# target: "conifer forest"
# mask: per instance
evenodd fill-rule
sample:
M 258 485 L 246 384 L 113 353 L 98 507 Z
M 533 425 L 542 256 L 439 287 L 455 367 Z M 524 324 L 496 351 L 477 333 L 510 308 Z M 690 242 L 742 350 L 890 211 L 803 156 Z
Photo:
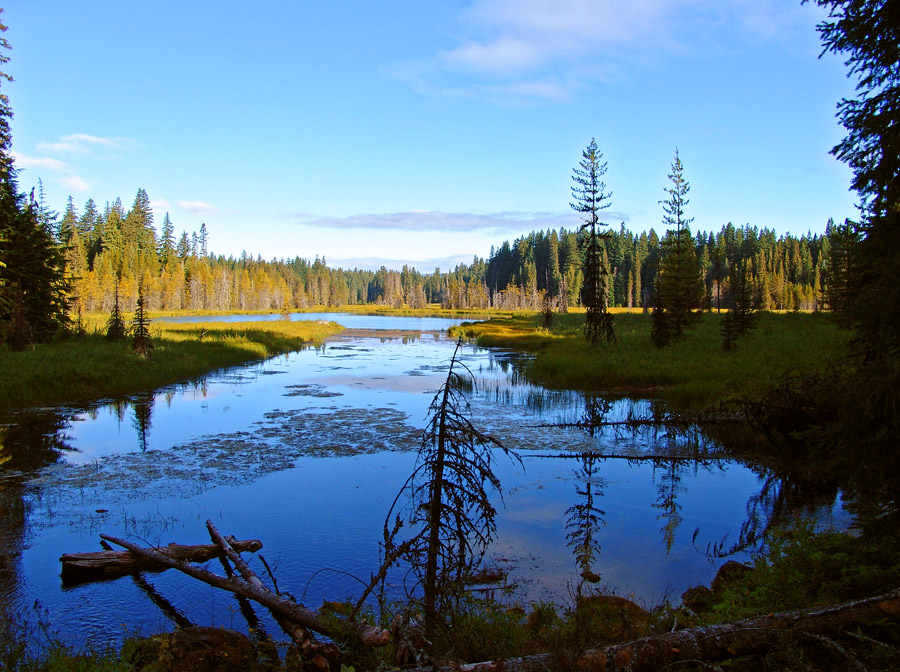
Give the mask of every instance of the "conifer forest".
M 498 236 L 487 255 L 449 268 L 344 268 L 329 265 L 313 237 L 290 240 L 281 258 L 217 251 L 217 205 L 167 197 L 206 224 L 188 231 L 137 183 L 135 197 L 94 192 L 60 159 L 14 154 L 6 16 L 0 8 L 0 669 L 22 672 L 85 670 L 519 670 L 900 670 L 900 44 L 900 0 L 794 0 L 818 11 L 818 55 L 838 58 L 854 92 L 835 102 L 842 140 L 821 150 L 850 174 L 857 216 L 828 219 L 803 235 L 778 231 L 767 222 L 708 221 L 694 210 L 691 159 L 676 146 L 650 200 L 609 215 L 615 175 L 595 137 L 573 159 L 556 215 L 536 208 L 459 216 L 464 254 L 347 256 L 343 259 L 467 259 L 471 230 Z M 445 211 L 408 210 L 437 216 L 421 229 L 388 213 L 325 216 L 304 204 L 279 219 L 339 238 L 347 229 L 377 236 L 443 234 Z M 72 138 L 109 147 L 125 140 L 77 134 L 35 146 L 75 152 Z M 57 170 L 56 185 L 74 185 L 67 205 L 28 169 Z M 505 39 L 452 52 L 468 65 L 490 47 L 513 48 Z M 629 230 L 629 218 L 652 210 L 654 228 Z M 532 45 L 519 44 L 507 67 L 530 63 Z M 556 87 L 523 80 L 515 91 L 559 93 Z M 527 231 L 528 221 L 566 225 Z M 425 66 L 406 78 L 425 82 Z M 432 70 L 452 67 L 445 53 Z
M 248 254 L 227 257 L 213 253 L 215 230 L 204 225 L 199 232 L 179 232 L 167 215 L 157 229 L 145 190 L 139 189 L 129 210 L 118 197 L 100 209 L 92 198 L 79 209 L 71 199 L 61 216 L 35 204 L 36 216 L 55 248 L 64 255 L 71 313 L 108 313 L 113 307 L 117 279 L 123 309 L 133 313 L 141 286 L 148 311 L 263 311 L 368 304 L 420 308 L 434 303 L 452 309 L 540 310 L 545 296 L 567 306 L 580 306 L 584 266 L 577 230 L 535 231 L 511 241 L 499 241 L 486 260 L 475 257 L 471 263 L 429 272 L 414 268 L 368 270 L 332 268 L 321 258 L 265 259 Z M 737 269 L 747 269 L 757 304 L 763 310 L 814 311 L 828 307 L 827 287 L 836 265 L 840 269 L 839 254 L 848 225 L 828 222 L 824 235 L 811 233 L 798 238 L 755 226 L 726 224 L 714 232 L 696 231 L 688 253 L 697 275 L 698 306 L 708 310 L 733 307 Z M 632 233 L 623 224 L 608 231 L 601 239 L 603 265 L 609 269 L 608 306 L 651 309 L 660 254 L 675 231 Z

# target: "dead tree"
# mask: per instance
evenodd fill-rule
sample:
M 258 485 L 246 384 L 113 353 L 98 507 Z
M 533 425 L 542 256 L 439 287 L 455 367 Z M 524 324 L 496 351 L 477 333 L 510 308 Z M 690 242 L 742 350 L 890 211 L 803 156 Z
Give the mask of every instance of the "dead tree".
M 458 595 L 466 577 L 476 569 L 495 532 L 495 509 L 489 500 L 489 489 L 500 493 L 500 483 L 492 468 L 494 447 L 521 463 L 519 456 L 501 445 L 498 441 L 478 431 L 467 417 L 470 409 L 464 393 L 474 385 L 472 375 L 458 359 L 461 344 L 459 340 L 452 356 L 447 378 L 432 401 L 416 467 L 401 492 L 408 492 L 409 520 L 413 529 L 418 531 L 411 540 L 407 540 L 408 551 L 403 554 L 420 578 L 424 593 L 424 635 L 427 642 L 433 642 L 437 616 Z M 385 529 L 385 558 L 399 556 L 386 522 Z M 390 521 L 394 512 L 393 505 L 386 519 Z

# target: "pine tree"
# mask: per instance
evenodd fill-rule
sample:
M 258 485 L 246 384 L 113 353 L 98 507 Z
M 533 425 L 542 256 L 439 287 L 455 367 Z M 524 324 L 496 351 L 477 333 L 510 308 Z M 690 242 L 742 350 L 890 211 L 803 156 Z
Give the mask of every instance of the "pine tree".
M 651 318 L 651 342 L 658 348 L 662 348 L 668 346 L 671 340 L 671 335 L 669 325 L 668 315 L 664 309 L 662 303 L 660 296 L 660 286 L 659 257 L 657 257 L 657 268 L 656 279 L 654 283 L 654 300 Z
M 0 90 L 0 340 L 10 338 L 10 345 L 21 349 L 30 343 L 47 340 L 68 326 L 67 299 L 69 285 L 65 275 L 65 261 L 62 251 L 57 245 L 49 226 L 44 227 L 39 219 L 42 213 L 32 197 L 27 200 L 18 190 L 16 170 L 10 151 L 12 140 L 9 122 L 12 112 L 7 95 Z M 10 59 L 3 51 L 11 47 L 6 39 L 0 35 L 0 67 Z M 11 81 L 11 77 L 0 71 L 0 82 Z M 7 27 L 0 21 L 0 33 L 6 32 Z
M 149 356 L 153 349 L 153 345 L 148 326 L 150 322 L 146 315 L 144 294 L 143 293 L 143 286 L 139 284 L 138 291 L 138 295 L 135 314 L 132 323 L 132 331 L 133 337 L 132 350 L 137 354 L 144 356 Z
M 684 217 L 684 208 L 689 202 L 686 196 L 690 188 L 683 176 L 683 168 L 677 148 L 668 178 L 673 184 L 665 190 L 670 198 L 661 202 L 664 212 L 663 222 L 668 228 L 666 238 L 662 241 L 660 279 L 658 292 L 660 305 L 668 314 L 671 339 L 682 340 L 693 318 L 693 311 L 700 309 L 701 293 L 701 282 L 693 239 L 689 226 L 693 219 Z
M 837 158 L 847 163 L 854 173 L 852 185 L 862 200 L 862 216 L 858 225 L 859 240 L 854 258 L 857 269 L 851 282 L 852 297 L 844 307 L 867 357 L 895 357 L 900 350 L 900 295 L 897 291 L 896 271 L 900 264 L 900 140 L 900 33 L 896 0 L 816 0 L 816 4 L 829 9 L 829 16 L 818 27 L 825 49 L 845 58 L 851 75 L 856 76 L 856 97 L 843 99 L 838 105 L 838 116 L 848 135 L 831 151 Z
M 107 322 L 107 327 L 106 336 L 108 340 L 115 341 L 123 339 L 126 334 L 126 328 L 120 307 L 119 286 L 118 276 L 115 280 L 114 299 L 112 310 L 109 318 Z
M 163 268 L 175 258 L 175 249 L 174 226 L 171 221 L 167 211 L 164 217 L 162 229 L 159 241 L 159 247 L 158 252 L 160 264 Z
M 825 271 L 825 304 L 842 326 L 850 326 L 850 315 L 852 306 L 856 266 L 854 258 L 857 253 L 857 247 L 860 239 L 857 230 L 857 225 L 849 220 L 840 225 L 836 224 L 830 219 L 825 231 L 830 243 L 830 250 Z
M 424 632 L 426 640 L 433 642 L 439 616 L 463 596 L 465 582 L 478 566 L 496 530 L 496 510 L 489 500 L 489 490 L 500 491 L 500 482 L 493 469 L 493 448 L 521 463 L 521 458 L 491 437 L 479 432 L 467 417 L 469 410 L 466 392 L 474 386 L 472 375 L 459 360 L 460 340 L 453 355 L 446 380 L 432 400 L 415 470 L 403 488 L 409 491 L 410 523 L 417 534 L 398 547 L 392 543 L 401 521 L 397 515 L 393 535 L 387 529 L 394 511 L 389 512 L 385 527 L 385 550 L 388 557 L 407 557 L 421 580 L 424 594 Z
M 749 277 L 749 271 L 746 264 L 742 264 L 736 279 L 735 304 L 733 311 L 733 317 L 736 333 L 740 336 L 746 335 L 755 327 L 758 316 L 758 301 Z
M 601 163 L 602 155 L 593 139 L 584 151 L 578 168 L 574 169 L 572 193 L 575 202 L 570 204 L 573 210 L 582 214 L 584 223 L 579 227 L 580 241 L 583 255 L 584 277 L 582 289 L 582 303 L 587 309 L 585 332 L 586 338 L 590 344 L 597 345 L 603 340 L 614 343 L 615 339 L 612 316 L 608 311 L 609 281 L 609 270 L 603 259 L 603 251 L 597 229 L 603 225 L 599 220 L 599 212 L 609 207 L 610 192 L 605 192 L 606 186 L 602 179 L 607 169 L 606 162 Z

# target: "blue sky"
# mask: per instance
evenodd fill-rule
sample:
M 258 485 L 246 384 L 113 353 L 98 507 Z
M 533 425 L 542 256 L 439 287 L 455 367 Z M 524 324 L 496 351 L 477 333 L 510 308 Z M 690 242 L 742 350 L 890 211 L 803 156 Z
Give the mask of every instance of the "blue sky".
M 609 163 L 605 181 L 613 196 L 605 220 L 636 232 L 661 228 L 663 192 L 676 146 L 692 189 L 687 210 L 695 230 L 718 230 L 729 221 L 794 234 L 823 232 L 827 219 L 855 216 L 849 170 L 827 153 L 844 135 L 834 116 L 836 101 L 854 91 L 840 60 L 822 52 L 815 26 L 823 15 L 817 7 L 792 0 L 579 0 L 306 1 L 156 0 L 8 0 L 3 3 L 13 83 L 3 85 L 14 111 L 13 146 L 23 191 L 42 180 L 50 206 L 61 212 L 70 194 L 80 212 L 89 197 L 101 207 L 119 196 L 128 209 L 139 187 L 149 192 L 158 228 L 167 211 L 178 232 L 207 224 L 213 253 L 326 259 L 329 265 L 366 268 L 409 264 L 427 272 L 489 254 L 490 247 L 537 229 L 577 226 L 577 216 L 570 210 L 572 170 L 593 137 Z

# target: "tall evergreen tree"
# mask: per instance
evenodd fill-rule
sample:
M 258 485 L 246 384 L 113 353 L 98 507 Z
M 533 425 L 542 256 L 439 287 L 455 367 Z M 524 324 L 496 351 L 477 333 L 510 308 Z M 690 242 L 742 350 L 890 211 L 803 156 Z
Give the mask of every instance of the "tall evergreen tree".
M 33 198 L 26 199 L 18 190 L 16 172 L 10 150 L 12 141 L 9 122 L 12 112 L 7 95 L 0 90 L 0 263 L 0 339 L 8 339 L 13 347 L 20 348 L 32 342 L 48 339 L 67 324 L 67 303 L 68 283 L 65 277 L 65 260 L 49 229 L 41 224 L 39 209 Z M 10 59 L 3 51 L 11 47 L 2 34 L 8 28 L 0 21 L 0 67 Z M 0 71 L 0 82 L 11 81 L 11 77 Z
M 208 229 L 204 221 L 201 225 L 199 235 L 199 248 L 200 256 L 204 258 L 208 256 Z
M 693 219 L 685 217 L 684 208 L 690 202 L 686 197 L 690 189 L 689 184 L 683 177 L 683 166 L 676 148 L 670 175 L 671 186 L 665 189 L 669 197 L 661 202 L 664 212 L 663 223 L 668 227 L 667 235 L 662 244 L 659 284 L 659 303 L 667 315 L 671 339 L 684 339 L 685 332 L 693 318 L 693 311 L 699 309 L 701 297 L 701 284 L 693 238 L 689 226 Z
M 118 277 L 114 282 L 114 297 L 112 310 L 107 322 L 107 327 L 106 336 L 108 340 L 115 341 L 123 339 L 126 335 L 127 331 L 120 307 L 119 286 Z
M 607 163 L 602 161 L 602 155 L 596 143 L 594 138 L 583 152 L 579 167 L 574 169 L 572 193 L 575 202 L 570 204 L 573 210 L 582 214 L 583 223 L 579 230 L 583 253 L 584 275 L 582 290 L 582 303 L 587 309 L 585 329 L 586 340 L 594 346 L 603 340 L 614 342 L 615 338 L 612 315 L 608 312 L 609 280 L 609 271 L 603 260 L 603 254 L 598 227 L 603 226 L 599 219 L 600 211 L 609 207 L 610 192 L 605 192 L 606 186 L 602 179 L 607 169 Z
M 829 16 L 818 28 L 826 50 L 845 56 L 850 75 L 857 77 L 856 98 L 842 100 L 838 106 L 838 115 L 848 134 L 831 152 L 849 165 L 854 173 L 853 186 L 863 201 L 863 215 L 859 223 L 858 270 L 853 281 L 852 300 L 845 306 L 870 356 L 897 355 L 900 350 L 900 295 L 897 291 L 896 274 L 900 264 L 900 112 L 900 24 L 896 0 L 816 0 L 816 4 L 829 9 Z
M 137 354 L 144 356 L 149 356 L 153 350 L 153 346 L 149 328 L 150 321 L 146 314 L 146 304 L 142 285 L 138 286 L 138 295 L 135 314 L 132 323 L 132 333 L 133 337 L 132 350 Z
M 167 211 L 164 217 L 162 229 L 159 241 L 159 248 L 158 252 L 161 266 L 163 267 L 175 258 L 175 247 L 174 226 L 171 221 Z
M 825 302 L 829 310 L 833 311 L 839 323 L 848 327 L 852 309 L 856 264 L 854 260 L 859 242 L 856 223 L 847 220 L 842 224 L 836 224 L 830 219 L 825 231 L 830 243 L 830 250 L 825 271 Z

